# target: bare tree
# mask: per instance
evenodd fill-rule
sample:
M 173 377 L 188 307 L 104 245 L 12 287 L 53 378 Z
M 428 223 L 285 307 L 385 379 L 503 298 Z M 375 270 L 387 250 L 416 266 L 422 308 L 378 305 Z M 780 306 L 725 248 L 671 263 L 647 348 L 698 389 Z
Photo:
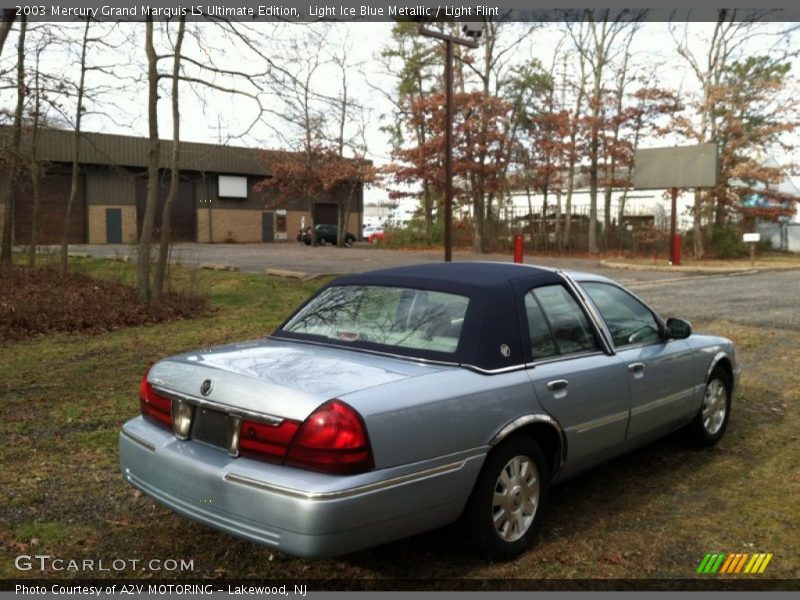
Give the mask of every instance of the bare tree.
M 180 136 L 179 83 L 187 83 L 189 89 L 201 102 L 205 103 L 204 90 L 247 99 L 256 107 L 254 119 L 241 131 L 234 135 L 228 135 L 225 141 L 246 135 L 267 114 L 279 114 L 265 99 L 268 81 L 276 70 L 286 78 L 290 76 L 288 71 L 276 67 L 257 42 L 255 33 L 243 25 L 223 20 L 202 24 L 214 30 L 214 39 L 203 36 L 201 27 L 186 28 L 186 19 L 180 18 L 177 35 L 170 52 L 161 54 L 156 51 L 153 22 L 146 23 L 146 41 L 149 130 L 150 148 L 148 162 L 148 179 L 144 218 L 141 227 L 138 252 L 139 262 L 137 269 L 137 297 L 144 302 L 159 300 L 165 288 L 171 236 L 171 217 L 172 207 L 179 191 L 180 175 Z M 157 103 L 159 95 L 159 84 L 162 79 L 169 79 L 172 84 L 172 110 L 173 128 L 169 191 L 161 211 L 159 254 L 152 283 L 150 279 L 150 257 L 159 193 L 160 147 L 157 118 Z M 232 43 L 255 57 L 253 63 L 265 62 L 266 68 L 260 71 L 220 67 L 216 61 Z M 172 58 L 172 70 L 168 73 L 159 72 L 159 61 Z M 185 48 L 189 37 L 194 43 L 194 53 Z
M 578 52 L 577 55 L 579 76 L 575 85 L 573 109 L 570 113 L 567 159 L 566 167 L 565 216 L 564 244 L 568 249 L 572 246 L 572 202 L 575 186 L 576 169 L 580 159 L 579 144 L 582 134 L 582 125 L 581 120 L 586 99 L 587 71 L 587 62 L 583 53 Z M 562 104 L 566 107 L 567 71 L 567 54 L 564 54 L 564 78 L 562 90 Z M 581 44 L 585 34 L 582 29 L 578 38 Z
M 684 59 L 701 88 L 695 123 L 683 133 L 698 143 L 714 141 L 717 135 L 717 120 L 714 113 L 713 91 L 720 86 L 727 68 L 747 52 L 749 43 L 757 38 L 766 37 L 772 41 L 772 46 L 767 53 L 774 65 L 798 55 L 797 44 L 783 44 L 796 29 L 791 23 L 781 27 L 769 22 L 772 11 L 750 11 L 745 14 L 730 9 L 719 9 L 709 37 L 705 39 L 696 32 L 697 24 L 673 25 L 670 30 L 679 55 Z M 694 226 L 693 249 L 696 258 L 702 258 L 705 252 L 703 237 L 703 218 L 715 213 L 713 195 L 697 190 L 694 195 L 693 222 Z M 718 203 L 716 215 L 718 218 L 722 203 Z
M 539 25 L 535 24 L 523 24 L 498 21 L 486 21 L 482 54 L 478 60 L 467 59 L 465 54 L 461 61 L 465 69 L 477 77 L 480 89 L 485 97 L 494 96 L 504 99 L 513 105 L 518 99 L 519 88 L 516 84 L 514 65 L 517 51 L 524 40 L 528 39 Z M 494 204 L 498 199 L 490 187 L 480 180 L 471 182 L 473 213 L 475 221 L 475 235 L 473 249 L 477 252 L 486 252 L 492 249 L 488 239 L 492 237 L 487 228 L 488 222 L 490 231 L 496 220 Z M 501 142 L 501 154 L 511 147 L 519 126 L 518 118 L 521 114 L 517 111 L 512 111 Z M 488 139 L 490 126 L 488 116 L 484 110 L 481 115 L 480 139 Z M 483 167 L 489 167 L 488 163 L 493 159 L 487 148 L 481 148 L 476 158 L 477 162 Z M 505 178 L 508 167 L 507 163 L 501 166 L 499 177 Z
M 28 251 L 28 265 L 31 267 L 35 266 L 39 232 L 40 183 L 42 167 L 38 159 L 38 150 L 39 134 L 42 118 L 42 74 L 40 68 L 42 51 L 43 53 L 49 40 L 44 36 L 35 47 L 34 93 L 33 106 L 31 113 L 31 123 L 30 146 L 28 160 L 28 169 L 31 177 L 32 197 L 31 232 L 30 243 Z
M 22 115 L 26 91 L 25 76 L 25 42 L 27 27 L 27 19 L 23 16 L 20 21 L 20 25 L 17 49 L 17 99 L 12 130 L 12 139 L 9 151 L 9 165 L 2 190 L 2 204 L 4 208 L 4 216 L 2 236 L 2 246 L 0 250 L 0 265 L 10 267 L 12 263 L 12 245 L 14 212 L 13 187 L 16 182 L 21 141 L 22 121 Z
M 158 196 L 159 176 L 160 143 L 158 135 L 158 117 L 157 110 L 159 77 L 157 64 L 158 60 L 153 41 L 153 19 L 151 14 L 146 17 L 145 51 L 147 59 L 148 87 L 148 114 L 149 132 L 148 175 L 146 201 L 138 249 L 137 270 L 137 297 L 140 302 L 149 302 L 151 297 L 150 274 L 150 255 L 154 221 Z
M 369 85 L 393 105 L 393 123 L 382 128 L 391 135 L 393 150 L 401 149 L 407 135 L 411 135 L 417 146 L 425 146 L 431 133 L 425 128 L 423 120 L 413 119 L 410 106 L 417 102 L 425 95 L 432 92 L 438 81 L 436 73 L 441 73 L 443 55 L 436 51 L 419 36 L 417 22 L 397 22 L 393 27 L 391 40 L 381 52 L 380 57 L 382 69 L 384 73 L 395 78 L 397 84 L 390 90 L 373 84 Z M 421 182 L 421 191 L 420 196 L 423 220 L 426 234 L 430 234 L 433 221 L 433 210 L 441 194 L 441 190 L 437 190 L 430 178 L 424 177 Z M 398 196 L 402 193 L 396 191 L 392 193 Z
M 159 252 L 152 292 L 154 300 L 158 300 L 164 291 L 169 250 L 171 228 L 171 209 L 179 190 L 180 128 L 179 91 L 180 76 L 181 54 L 185 30 L 186 18 L 184 14 L 179 21 L 178 30 L 173 52 L 172 89 L 172 123 L 173 127 L 171 164 L 170 169 L 170 187 L 162 210 L 161 229 Z
M 593 11 L 586 8 L 584 15 L 590 36 L 583 35 L 583 23 L 574 24 L 569 27 L 576 49 L 586 60 L 592 75 L 591 93 L 588 98 L 590 111 L 588 132 L 589 152 L 589 175 L 590 201 L 588 250 L 592 253 L 598 253 L 597 234 L 597 206 L 600 134 L 600 121 L 603 89 L 608 67 L 622 49 L 617 44 L 617 37 L 625 32 L 632 37 L 638 29 L 638 23 L 644 15 L 643 11 L 633 14 L 626 10 L 613 13 L 609 10 Z M 580 32 L 576 36 L 575 29 Z M 626 49 L 629 44 L 622 46 Z
M 87 18 L 82 39 L 80 55 L 80 72 L 77 90 L 77 102 L 75 118 L 73 142 L 73 151 L 71 176 L 70 193 L 67 201 L 61 245 L 61 253 L 59 267 L 59 273 L 61 277 L 66 276 L 68 265 L 68 253 L 69 237 L 73 206 L 78 193 L 79 181 L 81 133 L 81 123 L 84 110 L 83 106 L 86 74 L 87 70 L 86 61 L 89 37 L 90 19 Z

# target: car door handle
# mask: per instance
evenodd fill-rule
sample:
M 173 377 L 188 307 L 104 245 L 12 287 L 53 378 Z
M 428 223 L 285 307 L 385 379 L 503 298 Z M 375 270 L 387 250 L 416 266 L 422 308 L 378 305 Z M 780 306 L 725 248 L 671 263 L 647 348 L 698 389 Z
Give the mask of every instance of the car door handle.
M 641 373 L 643 372 L 645 368 L 645 364 L 640 362 L 635 362 L 637 363 L 632 363 L 628 365 L 628 369 L 630 373 L 636 374 Z
M 563 379 L 558 380 L 554 380 L 547 383 L 548 389 L 552 391 L 557 391 L 566 389 L 568 385 L 568 381 Z

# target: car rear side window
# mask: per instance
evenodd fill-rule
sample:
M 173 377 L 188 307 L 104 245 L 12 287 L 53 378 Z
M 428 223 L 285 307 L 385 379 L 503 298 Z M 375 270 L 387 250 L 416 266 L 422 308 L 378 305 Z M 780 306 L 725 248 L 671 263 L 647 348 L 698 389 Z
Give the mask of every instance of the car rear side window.
M 358 345 L 364 342 L 390 346 L 449 353 L 456 352 L 469 300 L 466 296 L 442 292 L 386 286 L 346 285 L 329 287 L 310 302 L 284 326 L 284 331 L 310 335 Z
M 545 358 L 551 356 L 598 350 L 598 346 L 587 317 L 578 304 L 562 285 L 552 285 L 533 289 L 525 295 L 525 305 L 533 359 Z

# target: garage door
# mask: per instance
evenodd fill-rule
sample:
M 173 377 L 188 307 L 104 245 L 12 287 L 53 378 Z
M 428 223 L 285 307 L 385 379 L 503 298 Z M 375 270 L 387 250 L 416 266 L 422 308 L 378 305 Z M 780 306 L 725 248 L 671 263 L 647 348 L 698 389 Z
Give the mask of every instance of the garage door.
M 171 242 L 191 242 L 196 241 L 196 214 L 194 194 L 194 184 L 190 181 L 181 180 L 179 184 L 179 191 L 178 196 L 173 203 L 171 210 Z M 154 223 L 154 238 L 158 239 L 160 235 L 163 207 L 169 191 L 169 180 L 160 180 L 158 202 Z M 147 178 L 137 179 L 137 225 L 139 233 L 141 230 L 146 206 Z
M 38 243 L 43 244 L 60 244 L 63 233 L 64 220 L 71 184 L 71 177 L 67 175 L 49 175 L 41 179 L 38 217 L 39 225 Z M 30 244 L 33 216 L 33 195 L 29 180 L 22 180 L 15 197 L 14 239 L 17 244 Z M 72 209 L 68 243 L 86 243 L 86 210 L 84 177 L 80 175 L 77 195 Z

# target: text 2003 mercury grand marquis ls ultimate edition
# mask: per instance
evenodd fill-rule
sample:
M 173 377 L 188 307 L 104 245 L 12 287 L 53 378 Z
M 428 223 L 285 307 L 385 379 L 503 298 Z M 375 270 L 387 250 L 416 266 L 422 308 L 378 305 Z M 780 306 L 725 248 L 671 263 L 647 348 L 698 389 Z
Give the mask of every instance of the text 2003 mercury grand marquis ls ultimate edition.
M 451 523 L 463 516 L 464 528 L 489 560 L 514 558 L 530 544 L 548 498 L 551 484 L 683 426 L 699 444 L 714 444 L 725 431 L 739 374 L 732 343 L 724 338 L 694 334 L 686 320 L 662 318 L 618 284 L 601 276 L 500 263 L 444 263 L 382 270 L 339 278 L 320 290 L 267 339 L 186 353 L 159 361 L 145 374 L 140 387 L 141 416 L 126 422 L 120 436 L 121 469 L 127 481 L 178 514 L 229 533 L 300 556 L 326 556 L 346 553 Z

